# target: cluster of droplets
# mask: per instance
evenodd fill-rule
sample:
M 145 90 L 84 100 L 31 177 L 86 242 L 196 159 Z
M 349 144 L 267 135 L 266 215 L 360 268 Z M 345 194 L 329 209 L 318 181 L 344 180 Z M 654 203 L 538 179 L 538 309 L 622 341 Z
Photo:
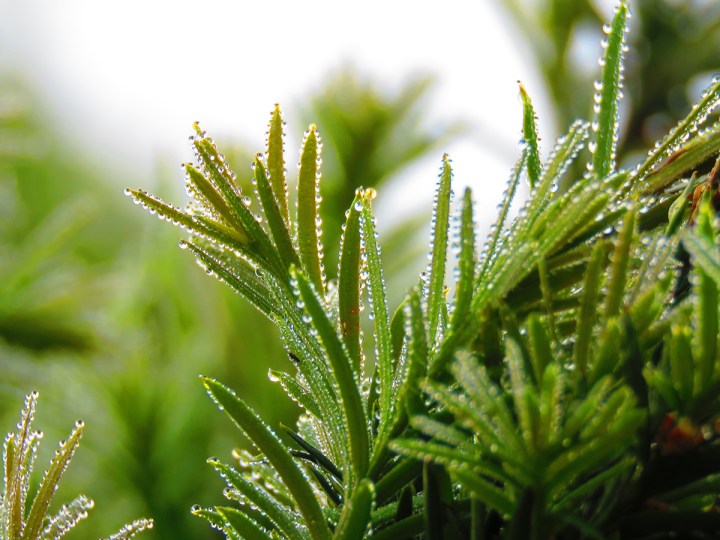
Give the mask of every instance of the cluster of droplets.
M 119 531 L 108 538 L 108 540 L 127 540 L 133 537 L 139 533 L 146 530 L 152 529 L 154 524 L 152 520 L 144 519 L 139 519 L 122 527 Z
M 87 518 L 89 512 L 94 506 L 94 501 L 82 495 L 81 495 L 70 503 L 61 507 L 57 514 L 48 519 L 47 524 L 41 534 L 41 538 L 46 539 L 60 539 L 83 519 Z
M 131 197 L 134 203 L 141 206 L 152 215 L 156 215 L 160 219 L 168 222 L 182 229 L 192 233 L 206 238 L 207 240 L 214 241 L 213 237 L 202 232 L 202 225 L 196 216 L 185 214 L 180 208 L 169 205 L 158 198 L 141 189 L 133 190 L 128 188 L 124 190 L 124 194 Z

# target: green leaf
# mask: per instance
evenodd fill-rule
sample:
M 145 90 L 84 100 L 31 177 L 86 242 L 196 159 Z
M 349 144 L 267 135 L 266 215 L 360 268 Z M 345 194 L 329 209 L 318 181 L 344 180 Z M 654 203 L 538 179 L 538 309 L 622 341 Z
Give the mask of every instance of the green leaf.
M 367 479 L 363 479 L 357 486 L 352 497 L 345 505 L 340 520 L 333 536 L 333 540 L 360 540 L 365 537 L 365 533 L 369 522 L 374 496 L 374 485 Z
M 523 139 L 527 149 L 527 164 L 528 178 L 531 190 L 539 185 L 541 173 L 541 165 L 536 122 L 537 118 L 530 98 L 524 86 L 520 82 L 519 86 L 520 94 L 523 104 Z
M 212 246 L 202 247 L 192 242 L 180 241 L 181 248 L 188 249 L 195 255 L 197 259 L 208 272 L 213 274 L 243 296 L 262 313 L 272 320 L 277 310 L 271 301 L 271 296 L 266 286 L 257 276 L 256 272 L 249 264 L 236 259 L 231 263 L 223 259 L 224 253 L 216 250 L 212 250 Z
M 404 326 L 409 334 L 409 340 L 407 344 L 407 354 L 402 374 L 397 377 L 393 385 L 397 389 L 394 398 L 394 406 L 388 417 L 387 429 L 383 430 L 376 439 L 370 468 L 369 477 L 377 478 L 380 469 L 384 464 L 386 446 L 390 439 L 398 435 L 406 425 L 408 416 L 421 411 L 424 407 L 420 394 L 419 385 L 427 370 L 428 346 L 419 293 L 414 288 L 408 296 Z
M 604 315 L 606 320 L 618 315 L 622 306 L 623 298 L 625 292 L 630 262 L 631 250 L 635 234 L 636 210 L 633 208 L 627 212 L 618 238 L 613 252 L 608 286 L 608 290 L 605 301 L 605 308 Z
M 33 392 L 26 397 L 20 420 L 17 426 L 19 431 L 6 437 L 4 448 L 4 484 L 3 503 L 5 515 L 3 519 L 6 525 L 5 529 L 10 538 L 20 538 L 25 523 L 24 516 L 27 492 L 34 458 L 40 436 L 30 430 L 34 419 L 38 396 L 38 392 Z
M 390 330 L 391 334 L 392 354 L 394 362 L 397 363 L 397 361 L 400 357 L 406 340 L 405 324 L 406 320 L 405 313 L 406 307 L 409 302 L 409 294 L 397 308 L 391 320 Z
M 433 227 L 431 239 L 432 248 L 427 287 L 425 293 L 427 297 L 428 308 L 428 322 L 431 348 L 435 345 L 438 334 L 440 320 L 441 306 L 445 301 L 444 288 L 444 281 L 446 268 L 450 205 L 452 194 L 452 172 L 449 158 L 446 153 L 443 157 L 442 170 L 436 193 L 432 219 Z
M 672 326 L 668 341 L 669 341 L 668 353 L 673 385 L 682 404 L 687 404 L 693 396 L 694 378 L 693 367 L 693 361 L 692 332 L 690 328 L 682 325 L 677 324 Z
M 297 220 L 297 240 L 299 248 L 300 258 L 306 273 L 318 292 L 324 294 L 325 289 L 319 229 L 320 220 L 319 209 L 319 168 L 320 142 L 314 123 L 306 133 L 302 148 L 299 167 L 298 185 Z
M 194 125 L 197 135 L 194 139 L 193 143 L 203 169 L 209 176 L 214 185 L 220 192 L 235 216 L 243 226 L 259 256 L 269 264 L 269 269 L 274 271 L 278 276 L 285 277 L 288 273 L 277 251 L 267 234 L 260 225 L 248 206 L 250 200 L 243 198 L 230 170 L 217 150 L 213 141 L 205 136 L 197 124 Z
M 712 380 L 714 374 L 717 355 L 718 325 L 718 284 L 704 271 L 700 268 L 696 268 L 697 281 L 695 285 L 694 320 L 696 331 L 696 337 L 694 346 L 696 366 L 696 388 L 702 388 Z M 695 229 L 698 236 L 704 237 L 706 244 L 714 245 L 717 232 L 714 225 L 715 213 L 710 203 L 706 200 L 700 207 Z
M 59 539 L 79 522 L 87 517 L 89 512 L 94 506 L 94 502 L 83 495 L 82 494 L 68 504 L 64 504 L 56 514 L 50 517 L 46 517 L 44 524 L 45 526 L 40 536 L 41 540 L 50 539 Z
M 288 351 L 293 353 L 298 359 L 297 366 L 316 402 L 321 413 L 321 429 L 330 442 L 330 449 L 333 453 L 333 460 L 337 463 L 347 464 L 347 434 L 345 428 L 345 422 L 341 409 L 338 405 L 339 398 L 336 386 L 319 342 L 309 332 L 301 311 L 297 309 L 295 300 L 285 295 L 284 289 L 272 297 L 281 313 L 274 319 L 279 328 L 284 343 Z
M 315 399 L 315 395 L 303 386 L 290 374 L 273 370 L 269 370 L 269 379 L 278 381 L 291 399 L 301 405 L 306 411 L 319 419 L 323 418 L 320 407 Z
M 549 366 L 544 370 L 542 379 L 540 383 L 540 400 L 539 407 L 540 421 L 540 442 L 542 447 L 548 447 L 559 442 L 562 437 L 561 423 L 564 417 L 565 410 L 562 404 L 563 394 L 565 391 L 563 372 L 557 363 L 547 365 Z
M 570 128 L 567 134 L 559 138 L 556 145 L 542 170 L 539 182 L 532 197 L 528 200 L 524 208 L 525 218 L 524 231 L 530 230 L 547 206 L 549 201 L 555 197 L 555 193 L 559 186 L 559 181 L 570 166 L 576 159 L 580 151 L 584 148 L 588 135 L 589 123 L 577 120 Z
M 508 339 L 506 343 L 506 358 L 511 384 L 511 390 L 519 423 L 519 427 L 522 435 L 528 448 L 533 448 L 536 437 L 537 426 L 533 419 L 537 416 L 531 403 L 527 398 L 527 394 L 531 392 L 531 388 L 527 385 L 526 374 L 524 367 L 525 361 L 520 347 L 514 339 Z
M 267 167 L 273 194 L 281 215 L 288 228 L 291 227 L 289 211 L 285 165 L 284 156 L 284 144 L 283 121 L 281 113 L 280 106 L 276 104 L 271 116 L 267 140 Z
M 253 258 L 257 258 L 257 254 L 249 251 L 247 236 L 240 235 L 236 230 L 230 229 L 221 224 L 208 219 L 204 219 L 200 216 L 187 214 L 181 210 L 166 203 L 142 190 L 134 190 L 128 189 L 127 192 L 137 204 L 141 204 L 152 213 L 157 213 L 158 216 L 184 228 L 193 234 L 220 243 L 244 253 Z
M 433 441 L 423 442 L 412 439 L 396 439 L 391 444 L 392 448 L 400 453 L 422 462 L 429 460 L 444 466 L 462 466 L 473 470 L 476 474 L 508 484 L 517 484 L 517 478 L 495 462 L 495 458 L 502 459 L 487 452 L 482 455 L 474 455 L 463 449 L 450 447 Z M 431 421 L 424 417 L 415 417 L 412 424 L 430 437 L 435 437 L 445 435 Z M 466 439 L 463 446 L 468 446 Z
M 537 268 L 541 292 L 542 302 L 545 311 L 548 328 L 550 332 L 550 337 L 553 344 L 558 344 L 558 337 L 556 327 L 553 300 L 556 296 L 550 284 L 546 262 L 544 258 L 540 258 L 537 263 Z
M 110 536 L 107 540 L 128 540 L 141 532 L 153 528 L 153 520 L 140 519 L 134 521 L 131 523 L 124 526 L 116 533 Z
M 601 273 L 605 257 L 605 243 L 597 242 L 594 246 L 585 274 L 579 312 L 577 318 L 576 335 L 573 353 L 573 359 L 580 373 L 584 376 L 587 370 L 589 352 L 598 310 L 600 288 L 602 281 Z
M 343 480 L 343 476 L 340 470 L 319 450 L 305 440 L 292 430 L 286 426 L 280 425 L 283 429 L 293 440 L 297 444 L 311 456 L 312 460 L 334 476 L 339 480 Z
M 233 231 L 235 235 L 241 243 L 246 244 L 250 242 L 250 238 L 245 228 L 229 206 L 207 177 L 200 172 L 191 164 L 186 164 L 185 167 L 187 180 L 186 184 L 196 200 L 201 201 L 220 216 Z
M 382 434 L 387 431 L 389 416 L 393 402 L 393 375 L 394 365 L 390 332 L 390 325 L 380 248 L 377 241 L 376 234 L 375 218 L 372 212 L 371 202 L 375 195 L 375 190 L 366 190 L 363 195 L 360 222 L 361 239 L 367 258 L 367 266 L 368 276 L 367 283 L 371 310 L 374 326 L 374 335 L 379 388 L 380 422 L 378 433 L 378 438 L 383 438 Z
M 677 150 L 688 138 L 692 133 L 696 132 L 705 120 L 720 104 L 720 77 L 715 77 L 708 88 L 704 91 L 699 102 L 694 104 L 689 114 L 665 137 L 654 146 L 643 163 L 636 169 L 629 184 L 640 187 L 645 187 L 645 182 L 640 186 L 640 184 L 660 161 Z
M 213 379 L 203 377 L 201 379 L 210 396 L 217 404 L 252 441 L 265 456 L 278 473 L 292 495 L 313 539 L 318 540 L 327 540 L 331 535 L 324 516 L 310 484 L 281 441 L 262 421 L 253 410 L 232 391 Z
M 527 331 L 529 339 L 530 357 L 535 384 L 539 387 L 543 380 L 543 375 L 547 366 L 553 362 L 553 355 L 552 346 L 547 334 L 545 325 L 541 321 L 540 317 L 536 314 L 532 314 L 528 319 L 527 324 Z
M 599 380 L 606 375 L 611 374 L 616 370 L 620 362 L 622 333 L 618 319 L 614 318 L 606 322 L 605 327 L 601 332 L 599 337 L 597 346 L 593 349 L 593 353 L 592 357 L 593 361 L 591 368 L 587 371 L 588 379 L 591 384 Z
M 460 251 L 458 265 L 458 278 L 456 284 L 455 305 L 451 321 L 451 329 L 455 332 L 469 315 L 474 290 L 476 265 L 475 252 L 475 230 L 473 218 L 473 206 L 471 189 L 467 188 L 464 193 L 460 227 Z
M 423 514 L 416 514 L 397 522 L 379 531 L 373 535 L 373 540 L 396 540 L 399 538 L 413 538 L 423 532 L 425 522 Z
M 84 426 L 79 420 L 67 440 L 63 442 L 53 458 L 48 469 L 45 473 L 36 494 L 26 520 L 22 536 L 22 540 L 35 540 L 44 526 L 43 522 L 48 511 L 51 500 L 56 491 L 61 478 L 77 449 Z
M 501 243 L 502 234 L 505 228 L 505 223 L 512 203 L 514 199 L 521 176 L 527 160 L 527 149 L 523 149 L 523 152 L 513 168 L 509 182 L 504 194 L 497 220 L 491 229 L 487 245 L 482 257 L 482 265 L 478 275 L 478 284 L 481 286 L 487 282 L 486 273 L 494 277 L 492 272 L 488 272 L 497 257 Z
M 292 269 L 291 273 L 298 289 L 299 296 L 323 346 L 326 352 L 326 357 L 331 367 L 333 376 L 337 384 L 341 400 L 346 429 L 350 447 L 350 455 L 356 482 L 363 478 L 367 472 L 369 456 L 369 443 L 365 415 L 356 377 L 346 350 L 322 306 L 320 301 L 307 278 L 298 269 Z
M 627 26 L 628 10 L 625 0 L 621 0 L 617 8 L 611 24 L 604 56 L 602 60 L 603 67 L 600 83 L 601 87 L 596 95 L 596 121 L 592 126 L 596 134 L 594 144 L 592 164 L 589 168 L 598 178 L 605 178 L 615 171 L 615 162 L 619 123 L 619 105 L 622 94 L 622 78 L 625 37 Z
M 250 504 L 256 507 L 290 539 L 301 540 L 307 536 L 298 526 L 295 512 L 272 498 L 268 492 L 244 477 L 235 469 L 212 458 L 209 463 L 220 474 L 227 485 L 245 497 Z
M 709 242 L 703 237 L 696 234 L 691 230 L 686 230 L 682 236 L 683 245 L 692 256 L 694 264 L 714 280 L 716 284 L 720 285 L 720 258 L 718 255 L 718 250 L 714 243 Z
M 299 259 L 292 242 L 286 221 L 275 197 L 274 188 L 269 181 L 265 169 L 265 167 L 261 160 L 261 154 L 256 156 L 253 166 L 254 170 L 254 178 L 258 196 L 278 252 L 285 266 L 289 268 L 293 264 L 299 264 Z
M 588 122 L 581 120 L 576 120 L 570 127 L 567 133 L 559 138 L 552 152 L 543 167 L 540 183 L 536 193 L 533 198 L 533 203 L 538 203 L 544 199 L 548 191 L 552 190 L 553 185 L 557 186 L 558 183 L 583 148 L 588 137 L 588 130 L 590 126 Z
M 515 507 L 515 502 L 506 492 L 491 482 L 486 481 L 483 477 L 474 473 L 474 471 L 459 467 L 450 466 L 449 469 L 450 475 L 464 486 L 473 496 L 481 501 L 491 508 L 495 509 L 502 515 L 513 515 Z
M 694 172 L 692 176 L 681 193 L 672 204 L 668 212 L 668 223 L 665 234 L 669 237 L 674 236 L 683 222 L 688 206 L 688 202 L 692 197 L 692 195 L 698 182 L 698 176 Z
M 717 124 L 693 138 L 670 155 L 663 165 L 652 170 L 646 177 L 642 194 L 650 194 L 658 192 L 668 186 L 688 172 L 695 170 L 697 166 L 720 153 L 720 125 Z
M 444 540 L 443 527 L 445 519 L 443 508 L 443 503 L 439 476 L 442 474 L 441 470 L 435 465 L 427 461 L 423 465 L 423 482 L 424 504 L 423 512 L 425 520 L 425 537 L 429 540 Z
M 239 516 L 233 516 L 233 524 L 228 520 L 226 516 L 221 513 L 221 508 L 211 509 L 193 508 L 191 511 L 193 515 L 201 517 L 205 519 L 211 524 L 214 529 L 218 529 L 222 531 L 228 540 L 272 540 L 271 536 L 264 532 L 260 526 L 244 514 L 238 512 Z
M 612 479 L 621 475 L 634 465 L 634 458 L 630 457 L 623 459 L 599 472 L 594 476 L 588 480 L 581 482 L 575 487 L 571 488 L 561 499 L 553 509 L 563 511 L 568 511 L 564 509 L 572 508 L 571 503 L 575 503 L 587 497 L 600 487 L 608 484 Z
M 647 384 L 643 376 L 643 370 L 645 367 L 645 352 L 641 347 L 638 338 L 636 330 L 628 313 L 624 312 L 621 317 L 624 334 L 624 339 L 622 343 L 623 358 L 620 359 L 622 365 L 625 369 L 625 379 L 633 390 L 641 406 L 647 407 L 649 401 Z
M 362 189 L 358 189 L 353 203 L 347 212 L 347 216 L 341 240 L 340 259 L 338 274 L 338 303 L 341 332 L 350 357 L 353 363 L 353 369 L 356 373 L 360 373 L 362 358 L 360 322 L 361 298 L 361 248 L 360 215 L 362 208 Z
M 427 366 L 429 351 L 429 347 L 425 330 L 424 319 L 420 297 L 416 290 L 411 290 L 409 297 L 406 326 L 409 336 L 407 347 L 407 371 L 405 377 L 401 382 L 397 397 L 398 407 L 412 413 L 419 412 L 425 408 L 421 403 L 421 399 L 419 387 L 427 372 Z M 396 432 L 395 428 L 390 432 Z

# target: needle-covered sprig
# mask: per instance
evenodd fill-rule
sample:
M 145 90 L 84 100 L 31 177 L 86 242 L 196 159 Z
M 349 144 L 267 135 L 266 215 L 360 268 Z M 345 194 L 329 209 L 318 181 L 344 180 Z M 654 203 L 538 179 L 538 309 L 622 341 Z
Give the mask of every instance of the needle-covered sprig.
M 136 202 L 187 230 L 191 238 L 180 243 L 211 273 L 237 291 L 276 324 L 293 367 L 268 373 L 303 410 L 296 426 L 273 431 L 247 403 L 219 382 L 203 378 L 207 391 L 260 452 L 237 451 L 233 465 L 212 458 L 210 464 L 224 480 L 231 504 L 191 510 L 230 538 L 350 539 L 441 538 L 649 538 L 661 532 L 681 537 L 720 530 L 715 498 L 720 470 L 720 369 L 718 362 L 720 267 L 716 229 L 718 174 L 694 170 L 720 151 L 718 125 L 699 130 L 720 100 L 720 83 L 715 79 L 688 115 L 634 170 L 623 169 L 623 156 L 617 156 L 629 7 L 621 0 L 607 28 L 601 74 L 596 85 L 593 121 L 575 120 L 546 157 L 540 150 L 537 117 L 527 90 L 521 86 L 523 144 L 493 225 L 482 243 L 476 231 L 477 213 L 469 188 L 454 208 L 452 161 L 443 156 L 433 209 L 427 269 L 398 305 L 391 305 L 386 263 L 397 254 L 383 245 L 373 209 L 376 190 L 359 188 L 345 217 L 336 282 L 329 278 L 323 263 L 320 140 L 313 124 L 302 139 L 293 214 L 284 155 L 284 123 L 278 106 L 272 111 L 265 152 L 255 155 L 253 178 L 238 179 L 207 135 L 198 128 L 192 142 L 197 163 L 185 166 L 190 204 L 180 209 L 139 190 L 130 191 Z M 514 211 L 523 178 L 531 186 L 529 197 Z M 581 163 L 589 161 L 588 172 L 575 177 Z M 255 203 L 249 198 L 247 184 L 254 185 Z M 9 514 L 27 506 L 19 500 Z
M 0 504 L 0 538 L 10 540 L 35 540 L 60 539 L 73 529 L 81 520 L 85 519 L 94 505 L 93 501 L 81 495 L 54 513 L 49 512 L 51 502 L 64 473 L 77 450 L 85 426 L 82 421 L 77 421 L 68 438 L 60 443 L 38 486 L 31 486 L 31 476 L 37 455 L 37 450 L 43 434 L 32 427 L 39 393 L 33 392 L 27 396 L 16 432 L 8 434 L 5 439 L 3 455 L 3 486 Z M 152 520 L 141 519 L 125 526 L 107 540 L 126 540 L 153 526 Z

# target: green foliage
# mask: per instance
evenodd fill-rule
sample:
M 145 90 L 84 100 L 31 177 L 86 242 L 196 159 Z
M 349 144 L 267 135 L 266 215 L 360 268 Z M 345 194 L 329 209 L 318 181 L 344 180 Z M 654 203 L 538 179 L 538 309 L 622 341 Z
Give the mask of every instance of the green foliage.
M 272 114 L 266 152 L 255 157 L 254 176 L 260 216 L 211 140 L 198 128 L 193 140 L 198 164 L 187 168 L 198 187 L 185 211 L 138 190 L 128 190 L 137 203 L 187 229 L 192 237 L 182 243 L 208 271 L 243 295 L 277 326 L 295 371 L 270 373 L 305 411 L 295 427 L 278 436 L 240 396 L 212 378 L 201 379 L 212 399 L 250 439 L 260 453 L 236 451 L 233 466 L 210 460 L 227 484 L 225 495 L 241 506 L 192 509 L 231 538 L 531 538 L 535 539 L 712 537 L 720 528 L 717 505 L 720 464 L 720 374 L 718 353 L 720 270 L 716 224 L 719 165 L 708 174 L 694 175 L 696 167 L 715 152 L 717 126 L 699 131 L 720 102 L 720 80 L 715 79 L 686 117 L 633 169 L 618 168 L 619 117 L 628 6 L 621 0 L 609 27 L 593 122 L 575 121 L 545 160 L 540 153 L 534 109 L 522 86 L 524 144 L 496 220 L 478 257 L 471 191 L 465 191 L 454 222 L 451 161 L 444 156 L 435 198 L 428 268 L 392 314 L 372 207 L 375 188 L 358 189 L 346 215 L 337 282 L 325 276 L 318 192 L 320 147 L 316 126 L 307 130 L 300 157 L 295 214 L 286 219 L 287 193 L 279 109 Z M 511 217 L 511 206 L 523 178 L 532 190 L 516 217 Z M 446 283 L 451 263 L 456 262 L 453 298 Z M 589 170 L 578 177 L 574 164 L 586 162 Z M 369 304 L 366 322 L 361 314 L 364 301 Z M 373 345 L 364 350 L 364 331 Z
M 623 89 L 629 96 L 623 107 L 623 137 L 618 141 L 622 156 L 627 158 L 645 150 L 673 125 L 673 118 L 682 115 L 697 98 L 699 82 L 709 80 L 717 69 L 717 58 L 720 53 L 720 5 L 716 2 L 701 0 L 644 0 L 634 3 L 631 22 L 634 31 L 630 37 L 632 52 L 624 68 L 634 81 L 642 81 Z M 592 84 L 596 72 L 587 59 L 592 56 L 602 35 L 601 27 L 605 22 L 604 9 L 610 3 L 598 0 L 537 0 L 530 2 L 519 0 L 496 0 L 515 24 L 518 38 L 525 43 L 526 49 L 544 82 L 553 106 L 552 111 L 558 126 L 565 126 L 578 117 L 587 117 L 595 103 L 591 92 L 577 91 Z
M 92 497 L 101 502 L 77 535 L 97 538 L 120 524 L 123 515 L 152 515 L 155 525 L 145 536 L 172 540 L 212 538 L 218 535 L 186 511 L 193 501 L 212 501 L 218 481 L 213 475 L 197 474 L 197 464 L 231 444 L 233 436 L 220 430 L 226 419 L 208 414 L 213 406 L 196 385 L 197 372 L 211 374 L 234 388 L 263 412 L 266 421 L 293 425 L 298 415 L 294 402 L 282 399 L 283 389 L 264 378 L 269 366 L 292 371 L 270 320 L 252 320 L 254 309 L 249 303 L 239 302 L 231 289 L 200 274 L 192 258 L 175 247 L 175 230 L 158 227 L 117 197 L 118 182 L 137 171 L 100 168 L 96 156 L 85 156 L 73 137 L 57 137 L 26 87 L 9 85 L 6 72 L 0 75 L 0 126 L 4 135 L 0 145 L 0 353 L 3 358 L 3 379 L 0 389 L 3 420 L 12 421 L 16 396 L 37 387 L 43 395 L 46 437 L 59 438 L 81 409 L 90 426 L 83 439 L 84 467 L 72 468 L 61 485 L 70 494 L 92 486 Z M 409 161 L 397 122 L 422 122 L 424 110 L 417 101 L 429 87 L 426 80 L 411 93 L 405 83 L 389 95 L 358 81 L 346 89 L 344 99 L 356 105 L 343 126 L 354 131 L 368 126 L 367 114 L 383 116 L 384 133 L 394 133 L 379 152 L 367 152 L 383 134 L 371 130 L 367 137 L 345 141 L 362 166 L 385 171 L 378 183 L 390 181 Z M 424 263 L 424 249 L 419 249 L 417 219 L 399 225 L 392 237 L 383 234 L 384 246 L 398 245 L 406 249 L 384 269 L 392 280 L 408 280 L 407 267 L 413 266 L 412 277 Z M 333 141 L 338 137 L 329 126 L 322 128 L 324 147 L 323 197 L 327 188 L 354 196 L 358 176 L 330 175 Z M 183 189 L 167 181 L 176 171 L 161 165 L 160 180 L 153 184 L 154 194 L 171 197 Z M 226 141 L 228 159 L 239 171 L 247 171 L 253 154 L 243 155 L 239 144 Z M 323 203 L 320 214 L 325 224 L 344 219 L 344 211 Z M 413 131 L 427 143 L 415 157 L 430 149 L 445 130 Z M 208 183 L 194 174 L 186 188 L 212 198 Z M 330 251 L 336 250 L 340 226 L 322 236 Z M 282 141 L 282 122 L 278 112 L 274 141 Z M 250 194 L 253 173 L 238 178 Z M 323 259 L 330 280 L 338 265 Z M 239 330 L 252 324 L 252 336 Z M 369 102 L 374 103 L 373 113 L 367 112 Z M 268 160 L 268 177 L 274 176 Z
M 44 434 L 32 429 L 38 395 L 36 392 L 27 396 L 16 433 L 9 433 L 5 439 L 3 457 L 3 468 L 4 472 L 2 498 L 0 506 L 0 537 L 4 540 L 54 540 L 62 538 L 82 520 L 94 506 L 94 502 L 82 495 L 65 505 L 55 514 L 49 514 L 50 503 L 59 483 L 77 448 L 84 428 L 84 423 L 79 420 L 68 438 L 61 442 L 39 485 L 31 488 L 31 476 L 39 444 Z M 141 519 L 125 526 L 107 540 L 123 540 L 131 538 L 143 530 L 153 528 L 152 520 Z

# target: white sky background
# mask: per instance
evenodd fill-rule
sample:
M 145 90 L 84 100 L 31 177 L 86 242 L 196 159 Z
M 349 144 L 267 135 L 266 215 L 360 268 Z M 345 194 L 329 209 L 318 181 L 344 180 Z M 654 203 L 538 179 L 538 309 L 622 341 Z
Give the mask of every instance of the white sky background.
M 270 110 L 277 101 L 290 111 L 309 91 L 321 88 L 326 74 L 346 63 L 354 64 L 360 72 L 395 88 L 413 73 L 434 73 L 439 78 L 426 115 L 431 123 L 460 119 L 472 126 L 469 134 L 446 149 L 453 160 L 457 193 L 463 185 L 472 185 L 488 222 L 516 157 L 521 125 L 521 108 L 516 80 L 522 79 L 539 110 L 544 152 L 549 150 L 555 131 L 546 109 L 544 90 L 537 73 L 521 54 L 522 40 L 492 0 L 430 2 L 380 1 L 346 2 L 324 0 L 234 2 L 218 0 L 200 1 L 0 0 L 0 67 L 16 68 L 30 81 L 59 125 L 59 130 L 75 143 L 86 145 L 95 158 L 121 170 L 130 185 L 147 185 L 159 161 L 176 165 L 192 157 L 187 142 L 192 122 L 198 119 L 211 136 L 248 141 L 250 148 L 261 150 Z M 378 201 L 380 213 L 398 216 L 419 205 L 429 206 L 441 157 L 437 154 L 413 167 L 393 188 L 381 191 Z M 291 116 L 287 130 L 291 137 L 287 157 L 289 171 L 297 157 L 298 138 L 306 127 L 294 124 Z

